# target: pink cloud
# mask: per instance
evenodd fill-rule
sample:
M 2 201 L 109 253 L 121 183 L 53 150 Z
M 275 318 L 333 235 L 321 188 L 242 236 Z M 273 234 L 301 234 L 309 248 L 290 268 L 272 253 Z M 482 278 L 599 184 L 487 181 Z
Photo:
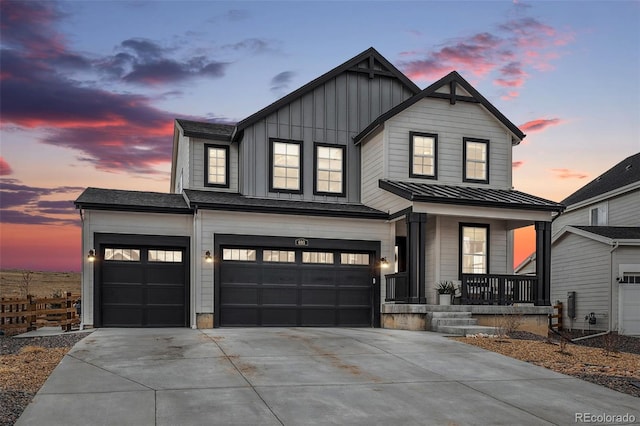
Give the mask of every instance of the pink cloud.
M 537 119 L 529 121 L 519 126 L 520 129 L 524 132 L 536 132 L 541 131 L 551 126 L 555 126 L 563 123 L 563 120 L 556 118 L 550 119 Z
M 0 176 L 4 176 L 12 174 L 13 172 L 10 166 L 3 157 L 0 157 Z
M 513 161 L 512 164 L 512 168 L 519 168 L 524 165 L 524 161 Z
M 556 178 L 561 179 L 584 179 L 588 177 L 588 175 L 584 173 L 575 171 L 565 168 L 550 169 L 555 175 Z

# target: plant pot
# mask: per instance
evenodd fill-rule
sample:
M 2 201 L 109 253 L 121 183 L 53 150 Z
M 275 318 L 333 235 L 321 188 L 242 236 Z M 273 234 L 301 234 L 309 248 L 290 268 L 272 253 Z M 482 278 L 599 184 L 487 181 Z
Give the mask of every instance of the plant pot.
M 451 294 L 439 294 L 439 305 L 451 305 Z

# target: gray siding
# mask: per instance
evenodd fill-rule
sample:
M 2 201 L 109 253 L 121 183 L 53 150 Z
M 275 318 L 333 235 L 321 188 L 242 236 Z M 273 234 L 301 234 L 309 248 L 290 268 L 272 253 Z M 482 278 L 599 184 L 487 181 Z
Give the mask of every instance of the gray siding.
M 489 184 L 479 186 L 506 189 L 511 189 L 512 150 L 511 137 L 506 128 L 480 105 L 462 102 L 452 105 L 446 100 L 425 98 L 385 122 L 385 130 L 388 134 L 388 143 L 385 151 L 388 157 L 388 169 L 386 177 L 390 179 L 459 185 L 463 185 L 463 137 L 471 137 L 489 140 L 489 173 Z M 437 180 L 410 179 L 409 134 L 412 131 L 438 134 L 438 161 Z M 465 182 L 464 186 L 475 186 Z
M 245 129 L 242 141 L 242 169 L 244 173 L 240 190 L 245 195 L 252 196 L 330 202 L 360 202 L 360 148 L 352 143 L 352 138 L 382 113 L 411 96 L 410 92 L 396 79 L 380 76 L 371 79 L 365 74 L 345 72 L 278 110 L 264 119 Z M 268 148 L 269 138 L 277 138 L 299 140 L 303 140 L 303 194 L 269 193 L 269 167 Z M 315 142 L 342 145 L 346 147 L 346 197 L 318 196 L 313 195 L 313 147 Z
M 584 329 L 590 326 L 583 320 L 591 311 L 597 315 L 597 324 L 592 329 L 604 330 L 608 329 L 610 299 L 609 294 L 611 272 L 609 247 L 602 243 L 570 233 L 568 233 L 554 243 L 551 267 L 551 300 L 553 304 L 558 300 L 566 304 L 568 291 L 576 291 L 576 318 L 572 323 L 567 315 L 567 309 L 563 310 L 563 325 L 569 328 Z
M 639 189 L 617 197 L 613 198 L 609 200 L 609 226 L 640 226 L 640 189 Z
M 238 182 L 238 167 L 239 159 L 237 143 L 231 144 L 225 141 L 208 140 L 196 138 L 191 138 L 190 148 L 191 147 L 192 180 L 189 188 L 201 190 L 206 189 L 224 192 L 238 192 L 239 185 Z M 205 144 L 212 145 L 229 146 L 229 188 L 213 188 L 205 186 Z

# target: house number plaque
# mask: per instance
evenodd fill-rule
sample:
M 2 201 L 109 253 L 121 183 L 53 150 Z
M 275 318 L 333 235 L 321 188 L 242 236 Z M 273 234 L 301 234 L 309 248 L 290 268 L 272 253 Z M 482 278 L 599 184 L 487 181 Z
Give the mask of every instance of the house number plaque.
M 303 238 L 299 238 L 295 240 L 295 246 L 308 246 L 309 244 L 308 240 Z

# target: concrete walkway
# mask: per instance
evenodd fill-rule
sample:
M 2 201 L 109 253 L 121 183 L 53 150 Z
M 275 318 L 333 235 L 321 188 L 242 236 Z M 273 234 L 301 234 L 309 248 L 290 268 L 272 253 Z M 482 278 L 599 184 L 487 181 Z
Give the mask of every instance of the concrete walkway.
M 329 424 L 396 425 L 514 425 L 576 424 L 576 413 L 617 416 L 628 414 L 640 422 L 640 399 L 455 341 L 434 333 L 378 329 L 246 328 L 203 330 L 177 329 L 99 329 L 76 345 L 58 366 L 19 420 L 18 425 L 323 425 Z

